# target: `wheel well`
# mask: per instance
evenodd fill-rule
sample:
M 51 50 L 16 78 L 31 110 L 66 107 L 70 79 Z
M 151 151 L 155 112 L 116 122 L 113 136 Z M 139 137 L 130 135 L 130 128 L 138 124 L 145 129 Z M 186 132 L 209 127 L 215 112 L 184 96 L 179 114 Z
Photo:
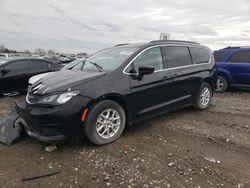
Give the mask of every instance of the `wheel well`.
M 118 96 L 103 96 L 101 100 L 111 100 L 119 104 L 120 105 L 121 105 L 124 110 L 126 117 L 127 122 L 126 125 L 129 124 L 129 118 L 127 106 L 126 102 L 120 97 Z M 99 99 L 98 101 L 100 101 Z
M 204 82 L 209 84 L 213 92 L 214 92 L 214 88 L 215 90 L 214 86 L 215 87 L 212 81 L 213 80 L 207 79 L 205 79 Z
M 230 81 L 230 80 L 227 74 L 220 72 L 218 72 L 218 76 L 221 76 L 225 78 L 228 83 L 229 86 L 231 84 Z

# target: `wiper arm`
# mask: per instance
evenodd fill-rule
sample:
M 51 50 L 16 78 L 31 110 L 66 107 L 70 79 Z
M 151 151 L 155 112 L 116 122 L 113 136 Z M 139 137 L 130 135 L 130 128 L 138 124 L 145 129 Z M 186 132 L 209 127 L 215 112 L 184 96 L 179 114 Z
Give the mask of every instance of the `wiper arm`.
M 101 72 L 103 71 L 103 67 L 99 65 L 96 63 L 89 61 L 89 63 L 93 65 Z

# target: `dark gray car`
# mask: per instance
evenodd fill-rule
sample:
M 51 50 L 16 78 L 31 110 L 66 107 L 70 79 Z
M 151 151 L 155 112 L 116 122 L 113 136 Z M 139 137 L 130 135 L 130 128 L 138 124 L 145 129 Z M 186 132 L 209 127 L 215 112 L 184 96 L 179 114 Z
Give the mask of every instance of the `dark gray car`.
M 0 59 L 0 92 L 1 94 L 15 91 L 22 92 L 26 91 L 28 84 L 28 82 L 29 78 L 35 75 L 40 74 L 46 72 L 56 71 L 60 69 L 61 69 L 62 65 L 38 58 L 9 58 L 5 59 Z

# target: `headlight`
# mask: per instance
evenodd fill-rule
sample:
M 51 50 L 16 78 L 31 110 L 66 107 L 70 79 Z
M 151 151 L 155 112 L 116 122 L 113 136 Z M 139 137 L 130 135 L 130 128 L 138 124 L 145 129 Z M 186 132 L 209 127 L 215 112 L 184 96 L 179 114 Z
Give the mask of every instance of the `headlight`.
M 43 98 L 38 101 L 38 103 L 42 104 L 46 104 L 59 105 L 63 104 L 67 102 L 75 96 L 79 94 L 79 91 L 69 91 L 71 92 L 67 92 L 59 94 L 51 95 Z

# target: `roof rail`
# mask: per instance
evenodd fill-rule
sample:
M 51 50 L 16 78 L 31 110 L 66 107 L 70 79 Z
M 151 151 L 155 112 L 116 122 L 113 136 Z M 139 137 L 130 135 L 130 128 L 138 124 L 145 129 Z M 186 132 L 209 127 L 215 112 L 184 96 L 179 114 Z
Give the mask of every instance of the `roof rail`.
M 186 41 L 178 40 L 155 40 L 150 42 L 151 43 L 188 43 L 197 44 L 201 44 L 197 42 Z
M 121 43 L 123 44 L 118 44 L 114 46 L 119 46 L 128 45 L 130 43 Z
M 235 49 L 246 48 L 250 48 L 250 46 L 239 46 L 231 47 L 233 46 L 229 46 L 225 48 L 222 49 Z

